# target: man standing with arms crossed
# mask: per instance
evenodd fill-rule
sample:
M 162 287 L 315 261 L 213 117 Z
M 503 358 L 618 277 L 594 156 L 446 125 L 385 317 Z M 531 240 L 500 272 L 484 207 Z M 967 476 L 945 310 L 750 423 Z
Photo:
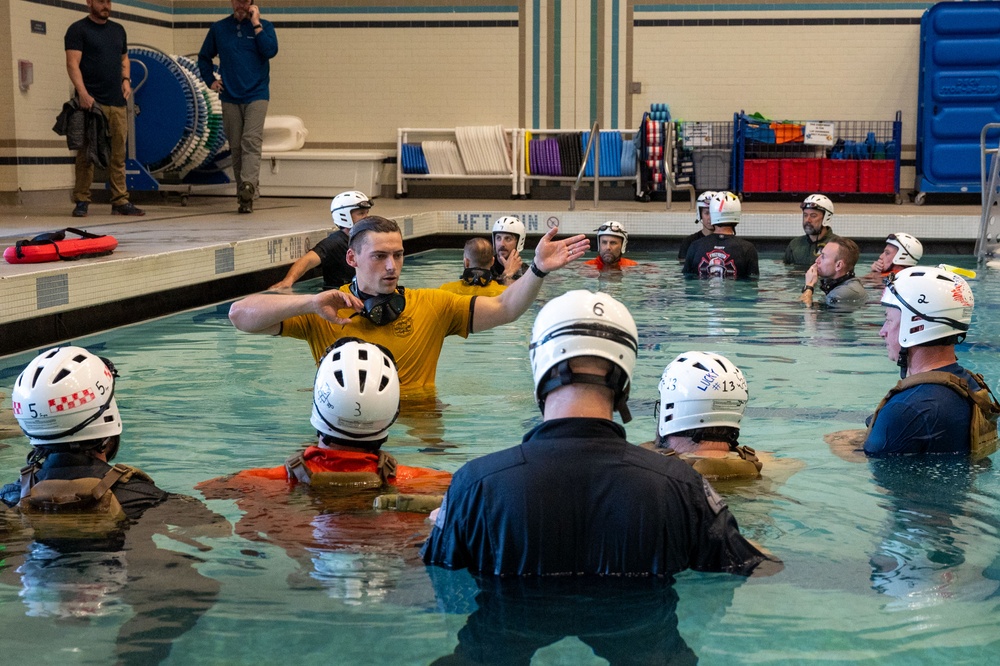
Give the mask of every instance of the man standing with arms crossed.
M 211 26 L 198 55 L 199 72 L 206 85 L 220 94 L 223 112 L 223 126 L 231 151 L 240 213 L 253 213 L 253 198 L 257 193 L 264 123 L 269 99 L 269 60 L 278 53 L 278 45 L 275 30 L 271 23 L 260 18 L 260 9 L 250 0 L 230 0 L 234 13 Z M 221 80 L 214 76 L 212 60 L 219 56 Z
M 107 119 L 111 148 L 110 159 L 107 170 L 111 188 L 112 214 L 140 216 L 146 214 L 130 202 L 125 179 L 125 160 L 128 123 L 126 101 L 132 93 L 126 31 L 120 24 L 109 20 L 111 12 L 111 0 L 87 0 L 88 16 L 71 24 L 64 37 L 67 71 L 74 88 L 80 108 L 86 111 L 96 107 Z M 74 207 L 72 217 L 87 217 L 91 198 L 90 188 L 93 181 L 93 165 L 88 156 L 89 148 L 85 145 L 78 151 L 75 164 Z

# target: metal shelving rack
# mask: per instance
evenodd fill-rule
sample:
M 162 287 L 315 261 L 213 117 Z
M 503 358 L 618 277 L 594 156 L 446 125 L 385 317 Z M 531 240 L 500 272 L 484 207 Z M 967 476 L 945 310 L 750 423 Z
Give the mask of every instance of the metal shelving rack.
M 397 179 L 396 198 L 405 197 L 408 193 L 407 182 L 412 181 L 488 181 L 509 180 L 511 184 L 511 195 L 513 199 L 519 195 L 521 166 L 520 146 L 523 142 L 519 141 L 520 129 L 504 129 L 507 146 L 510 150 L 511 168 L 509 173 L 487 174 L 422 174 L 405 172 L 402 157 L 404 144 L 409 144 L 412 139 L 427 140 L 456 140 L 456 128 L 399 128 L 397 132 Z

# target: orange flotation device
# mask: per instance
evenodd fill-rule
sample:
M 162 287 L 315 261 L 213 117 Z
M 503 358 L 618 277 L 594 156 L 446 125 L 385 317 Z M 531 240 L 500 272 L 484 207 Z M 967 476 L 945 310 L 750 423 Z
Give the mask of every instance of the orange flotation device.
M 40 234 L 30 240 L 19 241 L 13 246 L 6 248 L 3 255 L 8 264 L 40 263 L 62 260 L 72 260 L 110 255 L 119 243 L 111 235 L 98 235 L 75 228 L 67 228 L 62 230 Z M 67 231 L 80 237 L 76 239 L 66 239 Z

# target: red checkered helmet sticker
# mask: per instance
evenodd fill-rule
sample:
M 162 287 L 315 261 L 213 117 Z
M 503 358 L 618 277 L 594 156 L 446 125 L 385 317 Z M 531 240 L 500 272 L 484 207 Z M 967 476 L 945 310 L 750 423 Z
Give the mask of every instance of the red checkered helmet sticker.
M 58 413 L 68 411 L 84 405 L 96 399 L 95 393 L 90 389 L 85 389 L 66 396 L 51 399 L 48 401 L 49 413 Z

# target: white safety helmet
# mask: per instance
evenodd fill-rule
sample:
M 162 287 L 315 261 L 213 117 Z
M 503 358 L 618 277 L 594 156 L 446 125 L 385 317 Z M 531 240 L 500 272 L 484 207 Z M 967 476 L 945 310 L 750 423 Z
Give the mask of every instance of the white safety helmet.
M 909 234 L 903 233 L 895 233 L 889 235 L 885 243 L 897 247 L 898 249 L 892 263 L 896 265 L 905 266 L 916 266 L 922 257 L 923 251 L 922 243 L 916 238 Z
M 692 351 L 678 355 L 665 369 L 659 383 L 660 400 L 658 413 L 658 432 L 661 437 L 698 428 L 726 426 L 738 429 L 748 400 L 748 390 L 745 378 L 741 370 L 723 356 L 709 352 Z
M 701 216 L 702 210 L 710 208 L 710 203 L 712 198 L 716 193 L 716 191 L 706 191 L 697 197 L 696 206 L 696 218 L 695 220 L 696 224 L 701 224 Z
M 15 419 L 34 447 L 46 447 L 88 440 L 99 440 L 122 433 L 122 425 L 114 393 L 116 372 L 110 363 L 80 347 L 68 346 L 47 350 L 32 360 L 16 380 L 12 394 L 12 405 Z
M 503 216 L 496 220 L 492 228 L 492 233 L 494 240 L 494 248 L 495 244 L 496 233 L 506 233 L 511 234 L 517 237 L 517 244 L 516 249 L 518 253 L 523 252 L 526 233 L 524 224 L 516 217 L 510 216 Z
M 544 409 L 544 399 L 549 392 L 560 386 L 573 383 L 593 383 L 607 386 L 614 391 L 616 408 L 626 423 L 632 418 L 626 405 L 637 354 L 637 328 L 632 316 L 626 307 L 614 298 L 604 293 L 581 290 L 573 290 L 565 293 L 546 304 L 538 314 L 533 325 L 529 354 L 535 386 L 535 396 L 540 408 Z M 608 360 L 615 368 L 605 377 L 572 373 L 567 360 L 584 356 L 593 356 Z
M 606 235 L 620 238 L 622 242 L 621 254 L 625 254 L 628 242 L 628 233 L 620 222 L 614 221 L 608 221 L 600 226 L 597 230 L 598 241 L 602 235 Z
M 387 431 L 399 415 L 400 387 L 396 366 L 391 356 L 378 345 L 364 342 L 356 338 L 342 338 L 322 359 L 315 378 L 313 406 L 310 422 L 320 432 L 331 437 L 362 442 L 383 441 L 387 438 Z
M 899 309 L 902 314 L 899 327 L 898 339 L 900 346 L 904 349 L 954 335 L 964 336 L 970 326 L 974 304 L 973 293 L 967 282 L 960 275 L 938 268 L 917 266 L 905 268 L 889 280 L 881 299 L 881 305 Z
M 832 202 L 827 196 L 820 194 L 813 194 L 806 197 L 800 206 L 801 210 L 812 209 L 817 209 L 824 213 L 822 224 L 827 226 L 834 213 L 834 206 Z
M 330 209 L 333 222 L 339 227 L 346 229 L 351 229 L 353 225 L 352 211 L 359 208 L 366 210 L 370 209 L 374 204 L 365 194 L 359 191 L 347 191 L 337 195 L 332 199 Z
M 728 225 L 735 226 L 740 222 L 741 214 L 741 203 L 738 197 L 732 193 L 727 191 L 720 191 L 713 194 L 710 201 L 710 209 L 711 221 L 713 225 Z

